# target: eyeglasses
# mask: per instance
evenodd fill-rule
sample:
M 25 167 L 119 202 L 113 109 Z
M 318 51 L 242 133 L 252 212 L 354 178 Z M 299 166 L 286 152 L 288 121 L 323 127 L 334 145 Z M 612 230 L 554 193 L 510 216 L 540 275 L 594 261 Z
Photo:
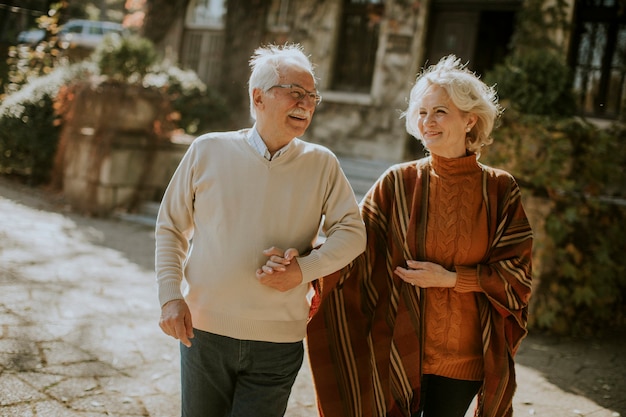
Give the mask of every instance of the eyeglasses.
M 290 89 L 289 93 L 293 100 L 299 102 L 303 100 L 307 97 L 312 100 L 313 100 L 316 106 L 320 104 L 323 98 L 316 92 L 311 92 L 296 84 L 281 84 L 279 85 L 275 85 L 269 88 L 268 91 L 274 88 Z

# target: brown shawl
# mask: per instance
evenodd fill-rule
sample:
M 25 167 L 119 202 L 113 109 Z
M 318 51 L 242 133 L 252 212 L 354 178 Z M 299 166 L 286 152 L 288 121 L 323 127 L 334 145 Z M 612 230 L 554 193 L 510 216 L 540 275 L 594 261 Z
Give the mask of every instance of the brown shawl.
M 420 290 L 405 283 L 393 274 L 393 269 L 411 259 L 423 261 L 426 217 L 429 185 L 430 157 L 418 161 L 393 166 L 379 179 L 362 201 L 361 210 L 367 230 L 368 242 L 366 251 L 345 268 L 321 280 L 321 305 L 309 323 L 307 341 L 320 415 L 327 417 L 409 417 L 418 410 L 421 380 L 421 356 L 422 318 Z M 531 262 L 532 232 L 521 204 L 519 189 L 513 177 L 503 171 L 483 166 L 483 198 L 488 207 L 489 250 L 476 269 L 482 292 L 476 294 L 481 319 L 485 375 L 475 416 L 499 417 L 512 415 L 512 400 L 516 385 L 513 358 L 526 331 L 528 301 L 531 293 Z

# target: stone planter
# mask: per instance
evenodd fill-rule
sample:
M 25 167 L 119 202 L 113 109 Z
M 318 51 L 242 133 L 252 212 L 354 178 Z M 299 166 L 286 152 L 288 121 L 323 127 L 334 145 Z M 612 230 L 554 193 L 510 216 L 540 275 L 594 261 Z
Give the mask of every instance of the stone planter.
M 102 84 L 83 83 L 72 86 L 68 96 L 67 108 L 63 112 L 63 123 L 53 180 L 73 208 L 82 213 L 105 217 L 115 211 L 132 212 L 144 200 L 159 200 L 186 147 L 170 141 L 175 126 L 167 120 L 171 112 L 168 101 L 157 91 L 129 85 L 106 83 Z

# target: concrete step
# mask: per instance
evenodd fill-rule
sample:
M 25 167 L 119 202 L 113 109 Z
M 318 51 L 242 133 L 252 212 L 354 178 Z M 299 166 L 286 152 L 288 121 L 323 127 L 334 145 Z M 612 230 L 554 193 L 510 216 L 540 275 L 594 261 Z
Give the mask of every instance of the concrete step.
M 348 178 L 360 178 L 369 179 L 373 182 L 392 164 L 386 161 L 362 159 L 345 157 L 339 157 L 339 161 L 343 170 Z
M 148 201 L 142 203 L 140 211 L 143 214 L 151 216 L 155 218 L 157 217 L 160 206 L 160 202 Z
M 156 226 L 156 221 L 160 204 L 159 202 L 150 201 L 146 201 L 141 203 L 137 212 L 133 213 L 120 213 L 115 216 L 118 218 L 128 221 L 145 225 L 152 227 Z
M 340 157 L 339 159 L 341 166 L 355 193 L 357 199 L 359 202 L 362 198 L 380 176 L 391 164 L 390 162 L 375 160 L 369 160 L 345 157 Z

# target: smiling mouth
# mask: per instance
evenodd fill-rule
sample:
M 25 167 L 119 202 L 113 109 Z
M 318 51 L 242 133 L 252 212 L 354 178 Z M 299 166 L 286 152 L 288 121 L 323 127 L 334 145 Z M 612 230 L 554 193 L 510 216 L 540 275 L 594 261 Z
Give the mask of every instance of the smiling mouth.
M 289 117 L 294 119 L 304 121 L 308 120 L 308 117 L 305 115 L 290 114 Z

